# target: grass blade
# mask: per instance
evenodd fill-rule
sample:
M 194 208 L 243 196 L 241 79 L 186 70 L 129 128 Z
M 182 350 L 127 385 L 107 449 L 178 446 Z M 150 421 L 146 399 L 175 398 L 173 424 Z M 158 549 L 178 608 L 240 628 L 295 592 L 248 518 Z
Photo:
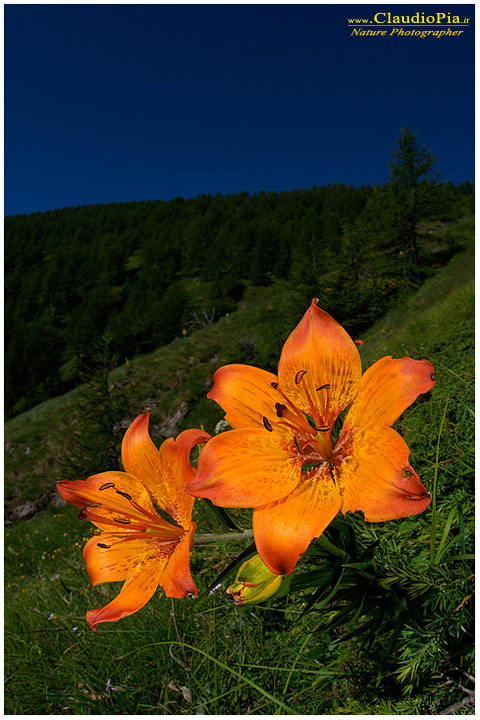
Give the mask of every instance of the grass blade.
M 150 647 L 169 645 L 178 645 L 200 654 L 207 659 L 216 664 L 228 673 L 240 679 L 244 683 L 249 685 L 264 697 L 268 699 L 280 708 L 287 714 L 296 714 L 294 710 L 287 706 L 284 702 L 280 701 L 259 685 L 233 669 L 221 661 L 217 659 L 200 649 L 188 644 L 177 641 L 159 641 L 161 642 L 150 643 L 134 650 L 122 656 L 118 657 L 118 661 L 124 660 L 126 657 Z
M 430 565 L 434 565 L 434 560 L 437 524 L 436 509 L 436 496 L 439 461 L 440 441 L 448 406 L 449 398 L 447 398 L 445 405 L 441 422 L 437 441 L 433 488 L 432 497 L 432 518 L 431 527 L 430 550 Z

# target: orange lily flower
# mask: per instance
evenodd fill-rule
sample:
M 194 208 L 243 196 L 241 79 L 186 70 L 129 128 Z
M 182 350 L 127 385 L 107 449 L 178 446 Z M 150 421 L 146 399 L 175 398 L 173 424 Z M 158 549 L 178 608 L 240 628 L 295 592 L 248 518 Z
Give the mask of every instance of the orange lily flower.
M 189 453 L 194 445 L 206 442 L 211 436 L 200 430 L 187 430 L 179 434 L 176 440 L 169 438 L 157 450 L 150 437 L 148 429 L 150 411 L 137 417 L 127 430 L 122 443 L 122 459 L 125 472 L 113 471 L 93 475 L 86 480 L 62 481 L 57 484 L 58 491 L 65 500 L 81 509 L 78 518 L 92 521 L 103 532 L 92 537 L 84 547 L 84 556 L 92 585 L 113 581 L 126 581 L 118 596 L 104 607 L 87 611 L 87 624 L 94 630 L 99 622 L 114 622 L 139 610 L 148 602 L 160 584 L 168 597 L 181 597 L 198 594 L 189 570 L 189 552 L 193 544 L 196 523 L 192 521 L 193 498 L 184 492 L 185 484 L 194 478 L 195 472 L 189 461 Z M 157 514 L 153 502 L 172 517 L 176 524 L 170 523 Z
M 214 504 L 225 507 L 252 507 L 254 536 L 258 552 L 268 568 L 276 574 L 290 574 L 313 538 L 319 536 L 338 513 L 362 510 L 366 521 L 385 521 L 422 512 L 430 504 L 430 497 L 409 462 L 409 450 L 405 442 L 391 426 L 410 404 L 434 385 L 434 366 L 427 360 L 381 358 L 362 375 L 360 355 L 355 344 L 344 329 L 312 300 L 311 306 L 284 344 L 278 368 L 278 375 L 247 365 L 226 365 L 214 374 L 214 386 L 208 395 L 226 411 L 225 419 L 233 429 L 212 438 L 200 454 L 197 472 L 185 489 L 195 496 L 209 498 Z M 332 445 L 332 431 L 339 414 L 350 405 L 336 443 Z

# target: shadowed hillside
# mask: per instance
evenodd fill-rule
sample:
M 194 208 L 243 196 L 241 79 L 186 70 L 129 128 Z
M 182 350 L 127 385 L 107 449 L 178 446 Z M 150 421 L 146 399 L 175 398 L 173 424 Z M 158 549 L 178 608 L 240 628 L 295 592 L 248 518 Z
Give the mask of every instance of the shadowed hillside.
M 151 407 L 154 439 L 201 424 L 212 433 L 223 412 L 205 397 L 215 369 L 226 362 L 246 362 L 274 369 L 283 342 L 306 308 L 279 282 L 247 291 L 236 312 L 108 373 L 109 358 L 106 352 L 96 355 L 97 369 L 87 386 L 46 402 L 10 420 L 6 426 L 6 501 L 10 520 L 18 520 L 6 528 L 5 642 L 8 671 L 5 685 L 6 711 L 13 714 L 210 714 L 436 714 L 454 707 L 459 714 L 470 714 L 473 665 L 473 437 L 474 311 L 472 222 L 466 222 L 447 229 L 465 250 L 363 332 L 360 349 L 364 369 L 384 354 L 429 358 L 436 367 L 436 386 L 403 414 L 396 426 L 411 448 L 411 461 L 430 493 L 436 484 L 435 531 L 431 507 L 419 516 L 386 523 L 364 524 L 360 512 L 338 517 L 323 535 L 357 560 L 343 563 L 314 542 L 293 575 L 291 595 L 252 608 L 235 608 L 225 590 L 233 574 L 213 596 L 208 592 L 228 563 L 246 548 L 239 542 L 194 546 L 190 565 L 201 595 L 196 601 L 170 601 L 160 592 L 137 614 L 92 633 L 85 624 L 85 610 L 107 603 L 119 590 L 111 584 L 89 587 L 81 547 L 91 535 L 90 528 L 76 518 L 76 509 L 55 502 L 55 482 L 67 467 L 77 468 L 77 478 L 107 468 L 98 452 L 111 453 L 112 438 L 116 455 L 123 431 L 138 412 Z M 204 501 L 197 501 L 194 513 L 202 532 L 226 531 Z M 251 526 L 248 510 L 232 513 L 241 529 Z
M 102 337 L 107 338 L 111 352 L 121 361 L 167 344 L 182 333 L 216 320 L 237 308 L 248 287 L 281 284 L 295 292 L 299 300 L 306 303 L 313 292 L 319 293 L 322 306 L 357 333 L 387 309 L 397 296 L 416 287 L 459 249 L 452 237 L 448 243 L 437 232 L 471 208 L 472 185 L 437 184 L 426 179 L 420 186 L 415 208 L 409 209 L 400 179 L 379 187 L 335 185 L 291 192 L 205 196 L 193 199 L 80 207 L 6 218 L 5 227 L 5 411 L 9 417 L 83 383 L 92 371 L 92 358 Z

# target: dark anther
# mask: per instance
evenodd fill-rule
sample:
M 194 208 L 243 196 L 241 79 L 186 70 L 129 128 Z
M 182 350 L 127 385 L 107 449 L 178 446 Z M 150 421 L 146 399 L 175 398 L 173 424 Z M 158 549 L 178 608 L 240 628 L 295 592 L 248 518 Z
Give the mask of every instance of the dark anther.
M 431 374 L 431 380 L 433 380 L 434 382 L 435 378 L 435 374 Z
M 316 430 L 321 432 L 325 432 L 330 430 L 330 427 L 328 426 L 323 426 L 316 428 Z
M 294 437 L 294 441 L 297 448 L 300 454 L 302 452 L 301 448 L 296 437 Z
M 129 524 L 132 522 L 128 519 L 124 518 L 114 518 L 114 521 L 121 524 Z
M 82 520 L 87 519 L 87 512 L 85 508 L 82 508 L 78 514 L 78 519 Z
M 124 497 L 128 499 L 128 500 L 132 500 L 132 496 L 125 492 L 116 490 L 116 493 L 119 494 Z
M 284 409 L 285 410 L 288 407 L 280 403 L 276 403 L 275 406 L 276 411 L 279 418 L 282 418 Z
M 301 370 L 297 372 L 295 376 L 295 383 L 298 385 L 303 377 L 307 372 L 306 370 Z
M 97 546 L 104 549 L 110 549 L 111 546 L 101 543 L 97 543 Z
M 99 503 L 90 503 L 89 505 L 88 503 L 86 507 L 92 508 L 93 507 L 99 507 L 102 505 Z
M 276 382 L 271 382 L 271 385 L 275 390 L 278 389 L 278 383 Z
M 316 391 L 319 391 L 325 389 L 330 388 L 330 384 L 325 384 L 316 389 Z
M 99 487 L 99 491 L 101 491 L 105 490 L 109 488 L 115 487 L 115 484 L 113 483 L 106 483 Z
M 263 422 L 264 426 L 267 431 L 272 432 L 273 430 L 271 424 L 266 417 L 263 417 Z

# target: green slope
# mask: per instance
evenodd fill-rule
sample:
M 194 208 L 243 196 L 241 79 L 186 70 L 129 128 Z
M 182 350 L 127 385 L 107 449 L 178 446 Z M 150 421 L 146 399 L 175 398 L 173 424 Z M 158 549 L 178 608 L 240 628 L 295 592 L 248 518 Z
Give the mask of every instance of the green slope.
M 237 311 L 154 352 L 137 358 L 110 374 L 110 390 L 122 409 L 119 425 L 121 432 L 137 414 L 149 408 L 153 411 L 151 426 L 153 438 L 158 440 L 188 427 L 204 426 L 211 433 L 224 414 L 215 403 L 206 399 L 214 371 L 223 364 L 234 362 L 253 364 L 275 371 L 282 344 L 305 310 L 281 282 L 265 288 L 250 287 Z M 466 362 L 470 346 L 469 332 L 473 327 L 468 287 L 474 275 L 473 221 L 469 220 L 451 227 L 446 232 L 455 234 L 465 245 L 465 251 L 455 257 L 419 290 L 401 302 L 365 334 L 361 352 L 365 368 L 384 354 L 420 356 L 425 354 L 435 363 L 436 356 L 447 365 L 460 342 L 464 343 L 466 352 L 461 363 Z M 7 516 L 16 519 L 27 516 L 57 500 L 55 485 L 65 474 L 65 456 L 71 456 L 79 421 L 74 412 L 79 393 L 77 389 L 62 396 L 45 402 L 7 422 L 5 426 L 5 501 Z
M 360 638 L 341 642 L 342 627 L 332 634 L 326 628 L 330 607 L 300 619 L 303 597 L 288 599 L 286 619 L 275 605 L 254 607 L 254 612 L 234 610 L 223 591 L 202 600 L 175 603 L 176 622 L 187 645 L 183 656 L 172 617 L 173 605 L 159 593 L 143 610 L 118 624 L 104 625 L 95 635 L 85 626 L 85 610 L 105 604 L 119 591 L 115 583 L 90 588 L 80 548 L 92 532 L 70 507 L 52 507 L 62 454 L 70 452 L 78 391 L 47 402 L 6 423 L 6 500 L 11 519 L 21 509 L 34 516 L 6 526 L 5 546 L 5 625 L 6 713 L 19 714 L 272 714 L 290 707 L 292 714 L 434 714 L 463 699 L 472 665 L 470 642 L 464 628 L 471 622 L 472 592 L 469 582 L 472 570 L 454 559 L 461 552 L 471 552 L 473 532 L 473 403 L 474 345 L 473 238 L 469 227 L 465 251 L 365 333 L 360 351 L 365 368 L 384 354 L 428 357 L 437 368 L 437 385 L 405 412 L 396 426 L 411 447 L 413 465 L 430 491 L 438 468 L 437 546 L 444 537 L 453 560 L 440 566 L 434 582 L 432 626 L 403 628 L 400 646 L 405 652 L 383 664 L 385 646 L 362 647 Z M 176 431 L 203 423 L 210 432 L 223 414 L 206 396 L 214 369 L 227 362 L 248 362 L 273 368 L 283 341 L 304 311 L 277 286 L 250 290 L 241 308 L 234 314 L 112 372 L 109 383 L 122 402 L 125 424 L 146 407 L 152 407 L 154 436 L 159 440 L 167 418 Z M 417 517 L 366 527 L 358 520 L 363 539 L 382 538 L 375 559 L 386 583 L 394 584 L 400 597 L 403 586 L 413 588 L 412 603 L 424 608 L 432 588 L 421 586 L 423 565 L 414 565 L 429 543 L 432 508 Z M 218 544 L 193 549 L 192 571 L 202 591 L 243 546 Z M 202 533 L 221 529 L 202 501 L 195 506 Z M 438 434 L 444 410 L 445 420 L 436 464 Z M 469 704 L 460 711 L 469 715 Z

